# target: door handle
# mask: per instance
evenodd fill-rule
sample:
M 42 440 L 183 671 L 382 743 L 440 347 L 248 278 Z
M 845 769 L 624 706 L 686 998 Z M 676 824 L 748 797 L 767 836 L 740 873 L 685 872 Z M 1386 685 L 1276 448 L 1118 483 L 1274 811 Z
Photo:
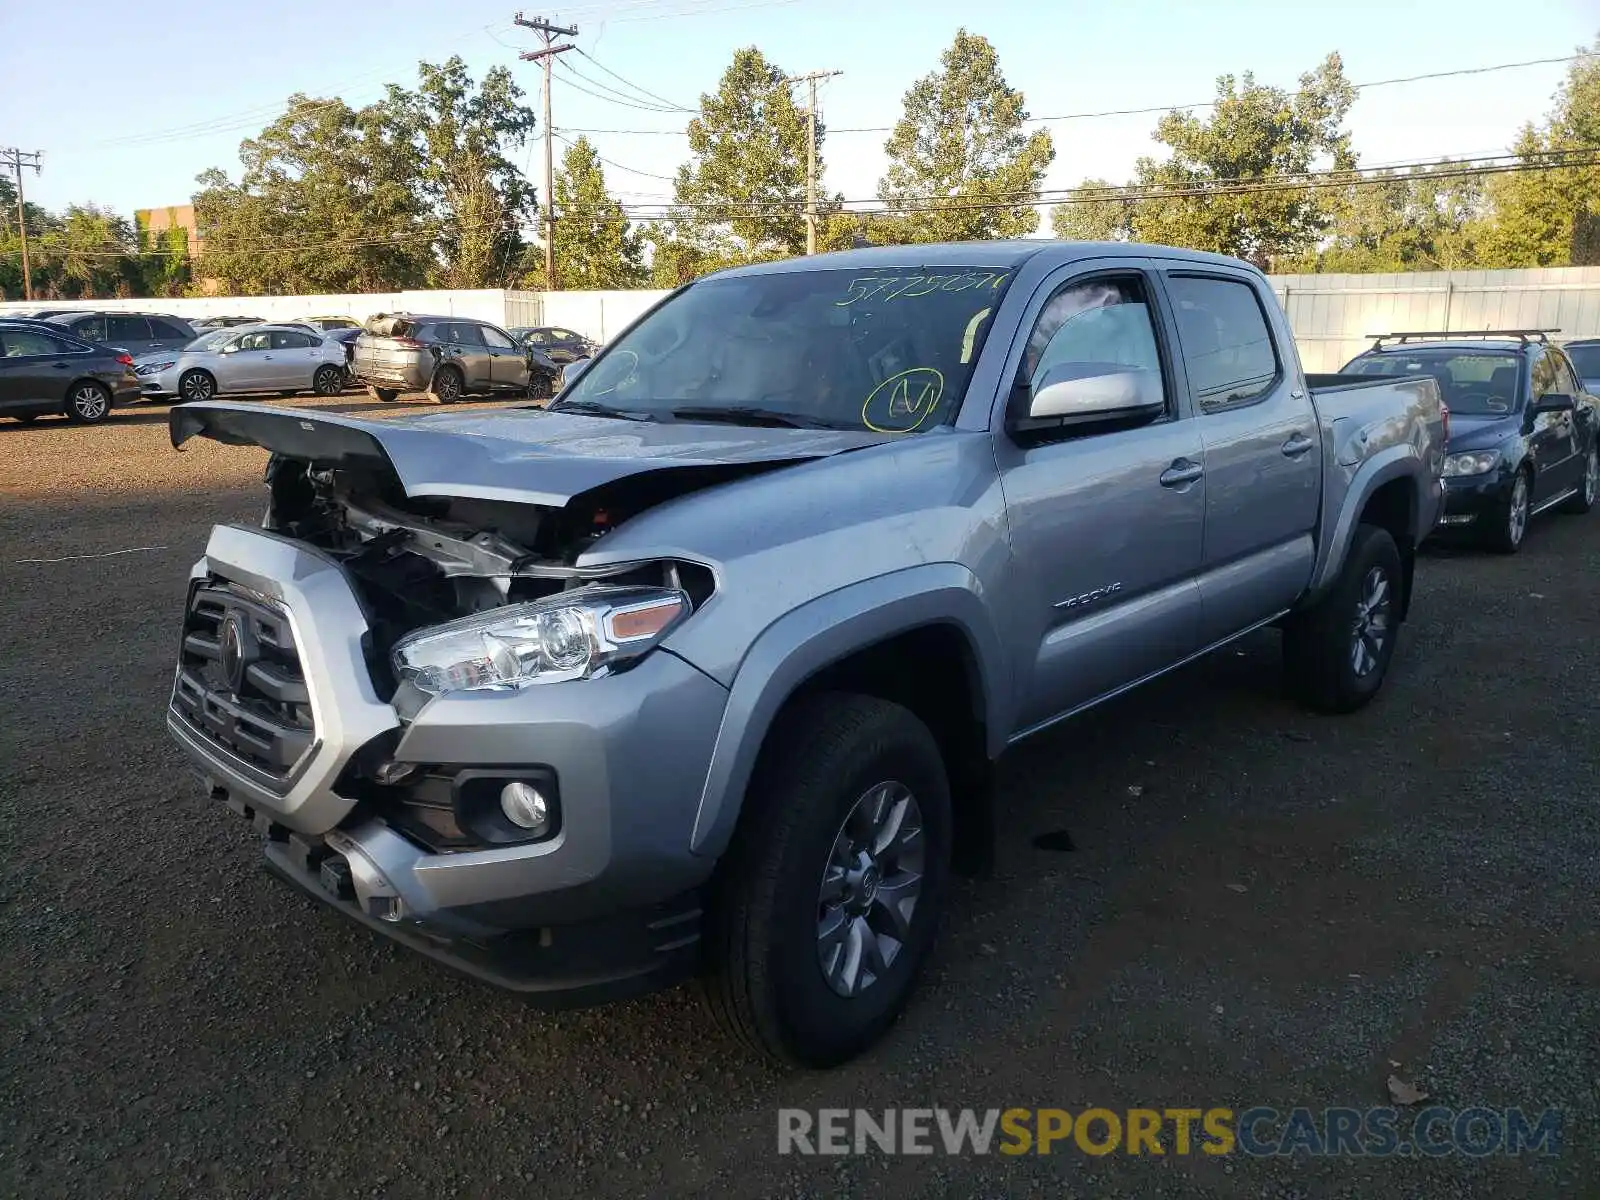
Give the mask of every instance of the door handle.
M 1296 432 L 1289 437 L 1282 445 L 1281 450 L 1284 455 L 1291 458 L 1300 457 L 1312 449 L 1314 442 L 1302 433 Z
M 1203 474 L 1203 467 L 1199 464 L 1183 458 L 1176 460 L 1159 476 L 1159 481 L 1163 487 L 1174 488 L 1191 483 L 1201 478 Z

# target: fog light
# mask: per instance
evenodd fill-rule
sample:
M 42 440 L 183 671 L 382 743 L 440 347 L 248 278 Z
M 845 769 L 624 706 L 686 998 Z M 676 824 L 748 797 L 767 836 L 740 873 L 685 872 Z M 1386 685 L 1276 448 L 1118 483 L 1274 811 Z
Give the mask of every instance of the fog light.
M 500 795 L 500 806 L 505 817 L 513 824 L 534 833 L 540 832 L 547 826 L 549 818 L 549 806 L 544 796 L 535 788 L 527 783 L 517 781 L 506 784 Z

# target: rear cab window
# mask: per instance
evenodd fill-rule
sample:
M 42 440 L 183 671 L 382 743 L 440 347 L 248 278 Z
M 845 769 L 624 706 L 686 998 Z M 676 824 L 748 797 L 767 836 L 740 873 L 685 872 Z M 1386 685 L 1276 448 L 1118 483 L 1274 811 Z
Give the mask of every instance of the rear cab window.
M 1252 404 L 1270 392 L 1281 377 L 1281 364 L 1258 289 L 1245 281 L 1211 276 L 1171 274 L 1165 282 L 1174 307 L 1181 354 L 1188 375 L 1191 392 L 1203 413 Z

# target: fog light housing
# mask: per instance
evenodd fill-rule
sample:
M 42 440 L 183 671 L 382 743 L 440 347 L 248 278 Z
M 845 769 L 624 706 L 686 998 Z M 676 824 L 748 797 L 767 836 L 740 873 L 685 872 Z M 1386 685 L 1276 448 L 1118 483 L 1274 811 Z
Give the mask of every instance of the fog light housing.
M 536 787 L 521 781 L 512 781 L 503 787 L 500 794 L 500 808 L 507 820 L 533 837 L 539 836 L 548 828 L 550 811 L 547 799 Z

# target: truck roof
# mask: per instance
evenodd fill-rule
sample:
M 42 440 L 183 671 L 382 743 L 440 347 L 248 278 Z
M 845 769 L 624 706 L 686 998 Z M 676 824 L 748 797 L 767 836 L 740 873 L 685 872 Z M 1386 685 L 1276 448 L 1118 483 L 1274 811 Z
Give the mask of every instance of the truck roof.
M 868 247 L 727 268 L 707 277 L 727 278 L 811 270 L 844 269 L 875 269 L 914 261 L 933 262 L 950 266 L 1016 268 L 1035 258 L 1044 258 L 1052 267 L 1083 259 L 1118 258 L 1155 258 L 1256 269 L 1241 260 L 1202 251 L 1148 244 L 1113 242 L 1087 242 L 1035 239 L 1015 239 L 953 243 L 909 244 Z

